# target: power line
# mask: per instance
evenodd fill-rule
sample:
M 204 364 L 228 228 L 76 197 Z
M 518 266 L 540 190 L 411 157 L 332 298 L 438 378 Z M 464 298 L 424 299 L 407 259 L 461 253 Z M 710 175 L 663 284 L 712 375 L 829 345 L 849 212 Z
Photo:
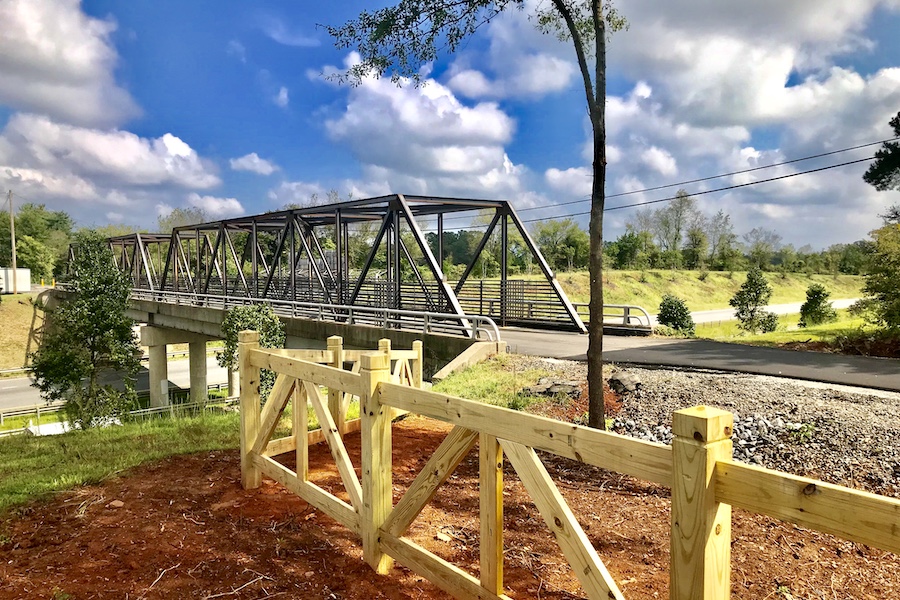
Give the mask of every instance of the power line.
M 606 199 L 614 198 L 704 182 L 716 179 L 754 172 L 777 167 L 834 155 L 899 140 L 900 136 L 887 139 L 863 144 L 803 157 L 726 173 L 657 186 L 613 194 L 605 195 Z M 545 210 L 558 207 L 588 202 L 592 199 L 588 197 L 546 206 L 540 206 L 517 209 L 518 214 L 536 210 Z M 447 221 L 454 219 L 458 220 L 470 218 L 465 216 L 446 217 Z M 589 214 L 587 212 L 559 215 L 562 217 Z M 811 170 L 788 175 L 790 176 L 814 172 L 817 170 Z M 559 218 L 557 217 L 545 217 L 540 219 L 533 219 L 523 222 L 532 222 L 546 218 Z M 759 183 L 776 180 L 780 178 L 773 178 L 759 181 Z M 692 193 L 692 195 L 702 195 L 710 191 Z M 655 201 L 660 202 L 674 199 L 674 197 Z M 620 208 L 642 205 L 638 204 L 635 205 L 624 205 Z M 853 162 L 834 166 L 845 166 Z M 621 207 L 616 207 L 608 210 L 615 210 Z M 868 158 L 857 162 L 872 159 Z
M 696 196 L 742 188 L 785 179 L 851 165 L 873 160 L 874 156 L 846 162 L 784 175 L 769 178 L 755 181 L 738 184 L 692 193 L 691 196 Z M 611 207 L 605 207 L 604 212 L 642 206 L 671 201 L 677 198 L 677 195 L 664 198 Z M 583 211 L 581 212 L 562 215 L 553 218 L 587 215 L 591 211 Z M 548 219 L 546 217 L 526 220 L 522 222 L 534 222 Z
M 841 163 L 773 177 L 755 181 L 738 184 L 692 193 L 691 196 L 696 196 L 732 190 L 790 178 L 813 173 L 820 172 L 873 160 L 874 156 Z M 604 212 L 655 204 L 674 200 L 678 196 L 670 196 L 663 198 L 612 207 L 605 207 Z M 522 220 L 523 223 L 531 223 L 545 220 L 590 215 L 590 210 L 571 213 L 567 213 L 550 217 L 542 217 Z M 460 230 L 486 230 L 487 225 L 457 228 Z M 436 231 L 436 229 L 428 228 L 423 231 Z

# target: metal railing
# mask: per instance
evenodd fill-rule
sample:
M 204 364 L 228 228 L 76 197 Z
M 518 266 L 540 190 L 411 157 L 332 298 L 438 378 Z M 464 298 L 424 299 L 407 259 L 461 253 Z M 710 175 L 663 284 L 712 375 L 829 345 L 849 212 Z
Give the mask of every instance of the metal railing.
M 366 325 L 394 329 L 412 330 L 427 333 L 459 335 L 491 341 L 500 341 L 500 331 L 492 318 L 480 315 L 459 315 L 455 314 L 357 306 L 325 304 L 243 297 L 134 289 L 131 294 L 133 299 L 182 305 L 221 308 L 246 305 L 263 304 L 271 306 L 277 315 L 324 321 L 335 321 L 351 325 Z
M 642 307 L 635 305 L 604 304 L 604 309 L 603 320 L 604 324 L 651 328 L 653 325 L 653 320 L 649 313 Z M 573 305 L 585 322 L 589 321 L 589 303 L 575 303 Z M 612 310 L 617 312 L 606 312 Z

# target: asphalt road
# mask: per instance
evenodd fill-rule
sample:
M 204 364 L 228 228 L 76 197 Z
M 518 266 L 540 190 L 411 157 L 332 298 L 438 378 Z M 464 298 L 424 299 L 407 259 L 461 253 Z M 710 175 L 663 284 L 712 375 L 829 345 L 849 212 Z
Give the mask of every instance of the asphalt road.
M 42 403 L 38 390 L 31 386 L 31 380 L 24 378 L 16 378 L 0 379 L 0 409 L 30 406 Z M 179 360 L 170 360 L 168 364 L 168 376 L 171 387 L 188 388 L 190 384 L 189 371 L 189 362 L 186 358 Z M 214 357 L 207 358 L 208 384 L 227 383 L 227 374 L 224 368 L 219 367 Z M 148 391 L 148 371 L 145 364 L 138 374 L 136 388 L 138 392 Z
M 604 358 L 605 362 L 639 364 L 743 372 L 894 391 L 900 391 L 900 360 L 784 350 L 693 339 L 682 339 L 604 336 Z M 509 328 L 503 328 L 500 333 L 512 352 L 572 360 L 586 360 L 588 338 L 583 334 Z

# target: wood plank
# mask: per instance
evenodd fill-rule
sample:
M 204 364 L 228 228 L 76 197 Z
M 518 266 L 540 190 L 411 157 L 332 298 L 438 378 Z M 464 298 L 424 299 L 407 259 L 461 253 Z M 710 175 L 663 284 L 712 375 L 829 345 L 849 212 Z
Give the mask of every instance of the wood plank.
M 478 438 L 478 433 L 456 426 L 448 434 L 426 463 L 386 520 L 382 527 L 393 535 L 402 536 L 421 511 L 431 500 L 440 486 L 450 477 L 464 457 L 470 452 Z
M 497 595 L 502 594 L 504 561 L 503 542 L 503 452 L 496 437 L 481 433 L 479 440 L 480 506 L 480 581 L 483 588 Z
M 265 450 L 262 454 L 269 457 L 276 456 L 296 450 L 296 441 L 292 434 L 292 436 L 271 440 L 267 445 Z
M 385 382 L 380 388 L 381 401 L 388 405 L 471 429 L 607 469 L 670 487 L 672 482 L 671 448 L 665 445 L 647 442 L 611 433 L 429 391 Z
M 275 354 L 289 358 L 310 362 L 324 364 L 328 364 L 332 362 L 332 355 L 330 350 L 300 349 L 286 349 L 266 348 L 265 351 L 270 353 Z
M 358 511 L 362 505 L 362 491 L 360 483 L 338 429 L 328 409 L 327 402 L 316 384 L 306 381 L 302 384 L 309 400 L 313 406 L 320 423 L 322 431 L 328 444 L 343 483 L 350 498 L 350 504 Z
M 625 600 L 622 594 L 566 502 L 533 449 L 517 443 L 501 439 L 500 443 L 540 513 L 556 538 L 575 575 L 579 580 L 589 598 Z
M 731 505 L 716 501 L 714 489 L 716 461 L 732 458 L 732 445 L 733 415 L 726 411 L 711 407 L 698 406 L 676 411 L 673 415 L 673 484 L 671 494 L 670 544 L 670 600 L 719 600 L 729 597 L 731 566 Z
M 263 453 L 275 430 L 294 389 L 296 382 L 294 378 L 280 373 L 276 379 L 275 383 L 262 410 L 258 433 L 251 451 L 255 453 Z
M 346 415 L 353 398 L 357 397 L 358 400 L 358 394 L 354 394 L 347 392 L 343 393 L 341 409 L 345 415 Z M 350 372 L 355 374 L 359 374 L 361 365 L 361 363 L 357 361 L 358 362 L 353 363 Z M 347 432 L 346 428 L 344 433 Z M 348 425 L 345 423 L 345 427 Z
M 299 386 L 295 384 L 292 396 L 292 439 L 296 449 L 295 458 L 296 470 L 299 481 L 307 481 L 309 464 L 308 447 L 309 443 L 308 438 L 309 417 L 307 408 L 308 404 L 307 398 Z
M 398 360 L 413 360 L 418 358 L 418 355 L 415 350 L 398 350 L 392 349 L 390 353 L 391 360 L 397 361 Z
M 251 366 L 290 375 L 304 381 L 312 381 L 329 388 L 335 388 L 358 395 L 362 387 L 360 376 L 346 371 L 327 366 L 285 357 L 263 350 L 254 350 L 249 353 Z
M 261 482 L 261 473 L 254 465 L 251 449 L 255 444 L 259 429 L 260 410 L 259 406 L 260 398 L 260 370 L 252 366 L 251 359 L 253 354 L 259 346 L 259 333 L 254 331 L 240 331 L 239 340 L 240 400 L 240 438 L 241 460 L 241 480 L 243 489 L 251 489 L 258 488 Z
M 293 436 L 270 441 L 264 453 L 267 456 L 276 456 L 296 450 L 296 443 Z M 319 428 L 308 432 L 307 445 L 313 445 L 325 442 L 325 437 L 321 428 Z M 347 433 L 355 432 L 360 430 L 361 423 L 361 419 L 354 419 L 346 422 Z
M 295 473 L 269 457 L 254 455 L 252 459 L 255 465 L 270 478 L 285 486 L 288 490 L 302 498 L 311 505 L 343 525 L 355 533 L 359 534 L 359 516 L 350 505 L 310 482 L 300 482 Z
M 715 494 L 719 501 L 748 510 L 895 553 L 900 554 L 900 500 L 763 468 L 730 461 L 719 461 L 716 466 Z
M 392 508 L 392 449 L 391 408 L 381 404 L 377 391 L 390 377 L 390 361 L 388 355 L 381 353 L 370 353 L 362 355 L 360 373 L 363 383 L 360 396 L 360 412 L 362 420 L 361 437 L 361 450 L 363 501 L 360 511 L 360 521 L 364 559 L 378 573 L 385 574 L 390 570 L 392 561 L 382 550 L 378 535 Z
M 483 588 L 475 577 L 407 539 L 394 536 L 386 532 L 382 532 L 381 539 L 382 547 L 386 553 L 411 570 L 424 577 L 455 598 L 462 600 L 512 600 L 509 596 L 494 594 Z

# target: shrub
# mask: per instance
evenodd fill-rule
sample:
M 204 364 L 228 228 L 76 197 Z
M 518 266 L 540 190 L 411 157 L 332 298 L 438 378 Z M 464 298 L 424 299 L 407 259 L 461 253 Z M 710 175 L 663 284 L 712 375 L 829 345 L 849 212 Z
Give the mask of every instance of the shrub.
M 776 330 L 778 322 L 777 316 L 764 310 L 772 295 L 772 290 L 765 277 L 758 266 L 753 266 L 747 273 L 747 277 L 744 283 L 728 303 L 735 308 L 735 314 L 739 322 L 739 327 L 747 332 L 754 333 L 758 331 L 767 332 Z
M 670 327 L 682 333 L 692 335 L 694 335 L 695 325 L 690 312 L 686 304 L 682 299 L 670 294 L 665 294 L 660 304 L 657 320 L 660 324 Z
M 838 318 L 836 310 L 832 307 L 829 301 L 830 294 L 822 284 L 814 283 L 807 288 L 806 295 L 806 300 L 801 307 L 800 312 L 801 317 L 798 326 L 803 327 L 825 323 L 834 322 Z

